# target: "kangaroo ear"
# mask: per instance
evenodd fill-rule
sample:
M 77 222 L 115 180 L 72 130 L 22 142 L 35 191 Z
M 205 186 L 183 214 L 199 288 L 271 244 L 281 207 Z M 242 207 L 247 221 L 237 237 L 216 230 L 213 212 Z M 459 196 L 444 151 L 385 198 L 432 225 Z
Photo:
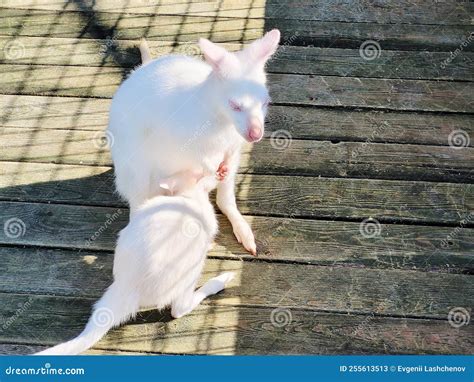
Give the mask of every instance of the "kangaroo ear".
M 239 63 L 236 57 L 225 49 L 217 45 L 206 39 L 202 38 L 199 41 L 199 45 L 202 52 L 204 56 L 205 60 L 213 69 L 213 70 L 223 78 L 227 77 L 229 75 L 233 72 L 238 70 Z
M 261 39 L 255 41 L 246 48 L 242 52 L 250 62 L 261 64 L 265 64 L 268 59 L 276 52 L 280 39 L 280 31 L 276 28 L 265 34 Z

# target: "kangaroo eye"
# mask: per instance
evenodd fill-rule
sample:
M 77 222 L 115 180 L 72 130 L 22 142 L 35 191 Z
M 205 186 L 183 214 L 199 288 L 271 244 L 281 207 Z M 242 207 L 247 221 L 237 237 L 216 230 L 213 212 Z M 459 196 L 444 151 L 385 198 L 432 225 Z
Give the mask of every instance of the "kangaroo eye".
M 242 107 L 237 103 L 235 101 L 229 100 L 229 104 L 232 110 L 233 110 L 237 112 L 241 112 L 242 111 Z

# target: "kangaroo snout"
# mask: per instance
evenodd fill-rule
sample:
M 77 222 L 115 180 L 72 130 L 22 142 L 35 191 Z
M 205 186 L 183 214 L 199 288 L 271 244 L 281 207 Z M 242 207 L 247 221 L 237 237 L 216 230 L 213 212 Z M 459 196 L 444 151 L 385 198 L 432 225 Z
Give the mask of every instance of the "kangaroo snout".
M 247 135 L 247 140 L 250 142 L 257 142 L 261 140 L 263 136 L 263 126 L 261 122 L 256 118 L 252 118 L 249 122 L 247 128 L 248 126 Z

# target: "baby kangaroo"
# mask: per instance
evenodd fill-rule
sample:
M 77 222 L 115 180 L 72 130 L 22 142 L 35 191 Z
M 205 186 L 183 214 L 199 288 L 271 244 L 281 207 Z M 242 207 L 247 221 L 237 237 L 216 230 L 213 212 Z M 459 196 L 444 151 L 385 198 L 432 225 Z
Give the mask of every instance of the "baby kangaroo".
M 178 318 L 190 312 L 205 298 L 221 291 L 234 276 L 232 272 L 224 273 L 210 280 L 197 290 L 195 288 L 201 273 L 208 249 L 216 235 L 218 227 L 213 207 L 209 200 L 208 192 L 215 187 L 215 176 L 203 177 L 190 172 L 178 174 L 187 178 L 186 182 L 176 182 L 169 179 L 172 184 L 185 184 L 187 188 L 183 190 L 170 190 L 174 193 L 181 193 L 177 196 L 158 196 L 151 199 L 141 206 L 132 217 L 129 223 L 120 233 L 115 252 L 113 272 L 115 280 L 95 306 L 91 317 L 82 333 L 74 339 L 37 353 L 39 355 L 50 355 L 77 354 L 90 348 L 96 343 L 112 328 L 132 318 L 143 307 L 154 307 L 161 309 L 171 305 L 171 316 Z M 195 179 L 194 186 L 188 187 L 191 176 Z

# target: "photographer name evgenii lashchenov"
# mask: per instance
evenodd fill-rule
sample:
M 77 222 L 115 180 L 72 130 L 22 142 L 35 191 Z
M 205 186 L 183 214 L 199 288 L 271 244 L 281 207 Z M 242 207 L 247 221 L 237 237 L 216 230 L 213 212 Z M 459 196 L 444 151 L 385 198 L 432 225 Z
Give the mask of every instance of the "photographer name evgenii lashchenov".
M 432 365 L 424 365 L 413 366 L 391 365 L 342 365 L 338 368 L 340 372 L 345 372 L 354 373 L 360 372 L 364 373 L 367 372 L 371 373 L 386 372 L 393 372 L 410 374 L 411 373 L 462 373 L 466 372 L 467 367 L 463 366 Z

